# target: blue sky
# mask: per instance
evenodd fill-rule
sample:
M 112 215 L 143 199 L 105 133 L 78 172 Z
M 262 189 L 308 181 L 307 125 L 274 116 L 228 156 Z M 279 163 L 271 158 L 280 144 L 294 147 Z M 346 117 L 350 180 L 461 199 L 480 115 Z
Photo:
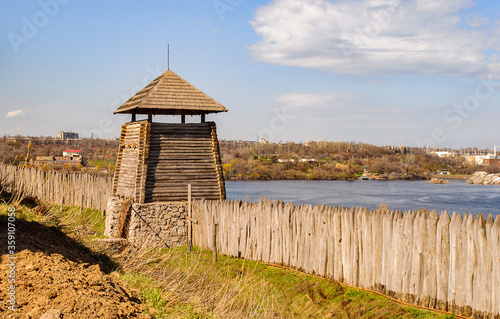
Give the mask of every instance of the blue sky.
M 457 148 L 471 146 L 485 148 L 500 144 L 500 27 L 500 6 L 494 1 L 450 0 L 286 0 L 264 1 L 235 0 L 183 1 L 107 1 L 42 0 L 38 1 L 4 1 L 0 17 L 0 134 L 14 135 L 55 136 L 59 130 L 79 132 L 83 136 L 118 137 L 121 125 L 130 119 L 128 115 L 112 115 L 113 110 L 167 69 L 167 44 L 170 44 L 170 69 L 228 108 L 230 112 L 207 116 L 217 122 L 219 138 L 248 140 L 263 137 L 271 141 L 342 140 L 384 145 L 432 146 Z M 157 116 L 155 121 L 179 121 L 171 117 Z

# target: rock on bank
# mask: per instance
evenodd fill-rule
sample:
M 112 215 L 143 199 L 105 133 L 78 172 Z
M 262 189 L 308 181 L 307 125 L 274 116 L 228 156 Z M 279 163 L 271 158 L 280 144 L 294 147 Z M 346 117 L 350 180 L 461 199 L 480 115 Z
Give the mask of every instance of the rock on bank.
M 487 174 L 489 173 L 482 171 L 481 171 L 474 173 L 467 181 L 467 183 L 473 184 L 494 185 L 500 185 L 500 174 Z

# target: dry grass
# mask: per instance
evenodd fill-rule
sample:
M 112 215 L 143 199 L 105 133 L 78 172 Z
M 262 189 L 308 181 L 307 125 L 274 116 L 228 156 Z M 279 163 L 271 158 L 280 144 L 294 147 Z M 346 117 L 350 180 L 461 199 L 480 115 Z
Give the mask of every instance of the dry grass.
M 195 249 L 190 253 L 183 247 L 165 249 L 153 249 L 124 252 L 119 260 L 121 267 L 119 277 L 130 285 L 142 291 L 143 301 L 150 306 L 151 313 L 159 318 L 386 318 L 447 318 L 438 314 L 400 305 L 378 295 L 356 289 L 345 287 L 336 282 L 318 278 L 305 274 L 246 260 L 219 255 L 216 263 L 212 263 L 212 252 Z
M 254 276 L 254 269 L 245 266 L 248 262 L 241 261 L 241 267 L 235 270 L 235 266 L 229 258 L 219 257 L 219 261 L 212 263 L 210 253 L 206 251 L 195 249 L 189 254 L 185 248 L 172 248 L 170 249 L 145 249 L 137 251 L 129 250 L 124 252 L 119 260 L 121 275 L 122 279 L 145 292 L 144 297 L 146 302 L 153 301 L 151 305 L 154 309 L 153 314 L 161 316 L 188 318 L 192 316 L 203 318 L 275 318 L 280 316 L 265 279 Z M 156 301 L 155 294 L 159 294 L 163 302 Z

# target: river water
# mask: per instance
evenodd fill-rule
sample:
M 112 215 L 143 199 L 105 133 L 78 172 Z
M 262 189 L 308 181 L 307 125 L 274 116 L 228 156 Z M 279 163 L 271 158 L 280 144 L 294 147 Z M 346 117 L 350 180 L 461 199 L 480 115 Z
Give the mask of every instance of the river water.
M 227 200 L 239 199 L 254 202 L 262 198 L 266 198 L 299 204 L 321 204 L 345 207 L 365 207 L 369 209 L 376 209 L 380 203 L 387 204 L 389 209 L 398 210 L 417 210 L 421 209 L 436 210 L 439 214 L 446 209 L 451 214 L 452 212 L 471 213 L 475 216 L 480 212 L 486 216 L 491 212 L 494 217 L 500 213 L 500 186 L 492 185 L 474 185 L 468 184 L 464 181 L 453 180 L 448 184 L 431 184 L 424 181 L 334 181 L 285 180 L 281 181 L 226 181 Z

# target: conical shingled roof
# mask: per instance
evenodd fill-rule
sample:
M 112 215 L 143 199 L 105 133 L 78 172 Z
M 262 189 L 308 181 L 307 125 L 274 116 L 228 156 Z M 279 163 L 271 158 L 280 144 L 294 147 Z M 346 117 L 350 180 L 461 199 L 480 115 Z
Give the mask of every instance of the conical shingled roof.
M 113 114 L 120 113 L 153 114 L 182 115 L 180 114 L 193 115 L 222 112 L 227 112 L 226 108 L 183 79 L 171 70 L 167 71 L 154 80 L 117 109 Z

